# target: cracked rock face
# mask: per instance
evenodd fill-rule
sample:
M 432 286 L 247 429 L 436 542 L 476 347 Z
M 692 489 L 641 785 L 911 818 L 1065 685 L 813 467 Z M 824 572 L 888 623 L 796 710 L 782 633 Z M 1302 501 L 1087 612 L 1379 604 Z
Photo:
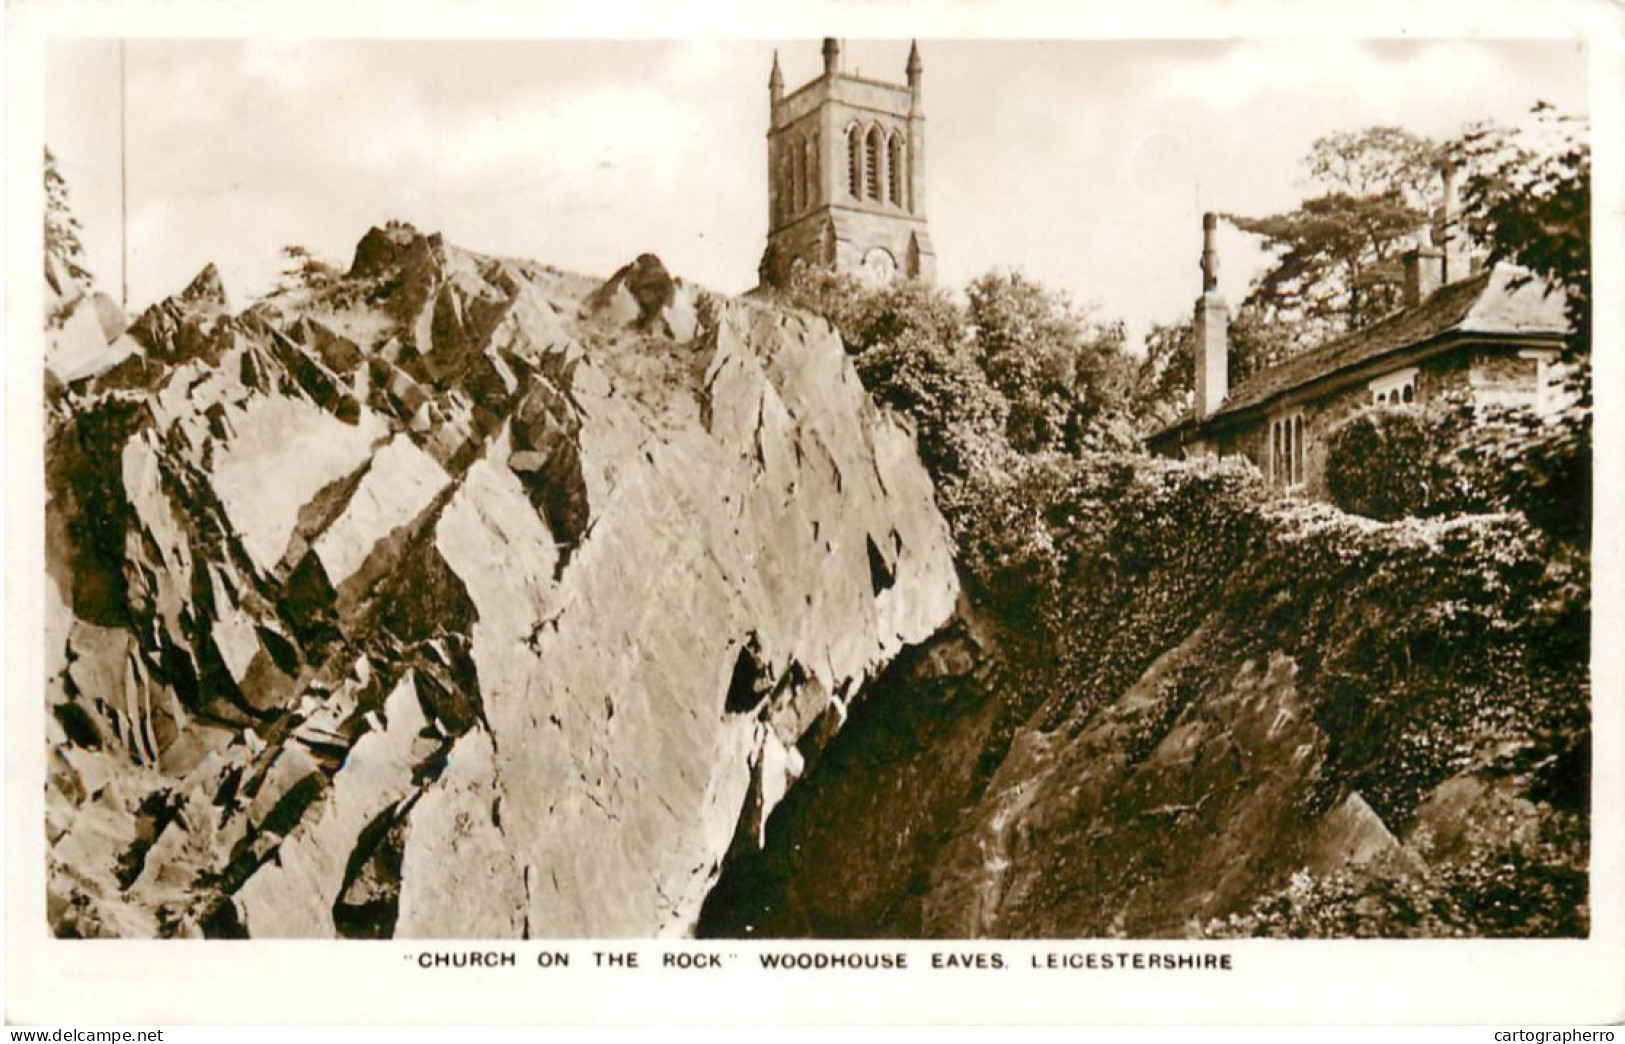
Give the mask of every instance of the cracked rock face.
M 831 328 L 815 319 L 697 293 L 646 254 L 602 286 L 534 264 L 473 256 L 400 225 L 363 238 L 349 274 L 233 311 L 214 270 L 111 336 L 90 295 L 61 292 L 46 438 L 49 913 L 59 936 L 644 937 L 688 934 L 728 852 L 760 843 L 766 815 L 842 722 L 867 680 L 951 615 L 957 592 L 946 530 L 907 429 L 871 405 Z

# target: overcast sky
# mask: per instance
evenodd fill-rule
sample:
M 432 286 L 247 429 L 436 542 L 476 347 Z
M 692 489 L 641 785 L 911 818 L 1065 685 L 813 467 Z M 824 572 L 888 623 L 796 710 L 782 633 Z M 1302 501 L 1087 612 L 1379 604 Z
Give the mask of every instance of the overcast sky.
M 398 217 L 476 251 L 533 258 L 565 268 L 605 276 L 642 251 L 658 253 L 676 274 L 724 292 L 752 287 L 766 228 L 765 149 L 768 69 L 777 46 L 790 91 L 820 71 L 818 40 L 755 42 L 130 42 L 127 50 L 131 308 L 179 290 L 205 262 L 215 261 L 238 305 L 270 287 L 286 243 L 345 264 L 368 227 Z M 1573 113 L 1587 112 L 1585 56 L 1579 45 L 1549 42 L 970 42 L 923 39 L 928 209 L 941 283 L 956 287 L 994 267 L 1015 267 L 1134 329 L 1184 315 L 1199 288 L 1200 210 L 1262 214 L 1291 208 L 1308 190 L 1300 161 L 1317 136 L 1384 123 L 1446 138 L 1476 119 L 1514 120 L 1540 99 Z M 118 47 L 113 42 L 60 41 L 47 50 L 46 138 L 68 179 L 93 271 L 116 296 L 118 281 Z M 908 41 L 847 41 L 847 70 L 901 82 Z M 1241 234 L 1228 231 L 1222 241 L 1222 290 L 1239 300 L 1260 259 Z

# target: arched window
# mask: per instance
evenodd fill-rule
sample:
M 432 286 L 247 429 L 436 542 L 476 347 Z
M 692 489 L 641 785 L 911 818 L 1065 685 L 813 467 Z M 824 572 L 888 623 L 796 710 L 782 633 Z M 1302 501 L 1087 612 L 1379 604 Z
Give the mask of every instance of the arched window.
M 806 186 L 805 157 L 800 141 L 791 142 L 791 170 L 792 214 L 799 214 L 806 206 L 805 192 Z
M 863 177 L 862 170 L 862 144 L 861 133 L 857 125 L 848 130 L 848 185 L 850 195 L 854 198 L 862 198 Z
M 884 150 L 882 136 L 878 127 L 871 127 L 867 137 L 866 163 L 867 171 L 867 198 L 877 202 L 881 201 L 882 197 Z
M 900 134 L 892 133 L 888 143 L 888 201 L 893 205 L 902 206 L 904 199 L 904 172 L 903 143 Z
M 772 181 L 774 189 L 772 193 L 772 218 L 775 224 L 782 224 L 788 207 L 788 196 L 789 187 L 785 172 L 786 155 L 781 144 L 774 155 Z
M 819 200 L 818 147 L 818 137 L 815 132 L 805 143 L 805 182 L 804 197 L 807 205 L 815 205 Z
M 1269 430 L 1269 479 L 1279 487 L 1292 488 L 1304 484 L 1306 480 L 1304 425 L 1302 413 L 1272 420 Z

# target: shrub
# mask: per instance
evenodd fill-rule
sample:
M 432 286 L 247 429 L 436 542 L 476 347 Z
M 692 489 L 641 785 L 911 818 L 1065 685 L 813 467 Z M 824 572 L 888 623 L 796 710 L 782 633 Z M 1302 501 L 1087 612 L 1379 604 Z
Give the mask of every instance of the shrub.
M 931 338 L 910 332 L 891 343 L 880 345 L 859 356 L 855 365 L 865 386 L 878 401 L 911 417 L 916 424 L 920 457 L 940 488 L 958 486 L 970 475 L 986 467 L 1004 451 L 1002 435 L 1009 408 L 1007 402 L 989 384 L 984 374 L 962 353 Z
M 1526 408 L 1477 407 L 1460 399 L 1444 399 L 1424 407 L 1386 407 L 1363 410 L 1347 419 L 1329 433 L 1326 468 L 1327 489 L 1332 502 L 1346 511 L 1381 520 L 1516 511 L 1545 532 L 1572 545 L 1585 546 L 1590 540 L 1592 453 L 1591 410 L 1579 399 L 1552 416 Z
M 1446 452 L 1454 438 L 1442 416 L 1426 416 L 1421 408 L 1407 406 L 1364 410 L 1345 420 L 1329 433 L 1325 477 L 1331 501 L 1345 511 L 1380 520 L 1430 516 L 1454 509 L 1457 483 Z

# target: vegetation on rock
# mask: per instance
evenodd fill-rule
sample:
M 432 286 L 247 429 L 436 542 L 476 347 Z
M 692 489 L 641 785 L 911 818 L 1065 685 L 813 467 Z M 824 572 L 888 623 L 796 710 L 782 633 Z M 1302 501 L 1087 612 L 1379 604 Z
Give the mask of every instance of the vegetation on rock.
M 1338 507 L 1277 498 L 1245 461 L 1160 462 L 1132 453 L 1126 433 L 1177 417 L 1189 393 L 1189 324 L 1155 329 L 1143 362 L 1121 353 L 1109 325 L 1090 321 L 1021 276 L 989 276 L 971 285 L 963 312 L 943 293 L 904 283 L 876 292 L 833 276 L 803 275 L 786 296 L 836 324 L 874 396 L 911 416 L 953 533 L 966 588 L 996 641 L 992 714 L 961 714 L 951 743 L 980 745 L 965 779 L 933 783 L 933 807 L 957 800 L 958 811 L 913 824 L 933 839 L 911 845 L 906 897 L 865 894 L 866 879 L 823 903 L 826 917 L 845 903 L 898 912 L 898 927 L 925 934 L 1577 935 L 1588 929 L 1590 403 L 1545 418 L 1527 410 L 1475 411 L 1459 402 L 1354 415 L 1333 436 L 1328 476 Z M 1284 351 L 1308 326 L 1367 322 L 1393 304 L 1395 245 L 1425 217 L 1414 204 L 1432 145 L 1381 129 L 1317 142 L 1311 169 L 1337 190 L 1271 226 L 1288 248 L 1257 299 L 1241 310 L 1242 373 Z M 1465 192 L 1468 221 L 1505 255 L 1589 301 L 1586 254 L 1555 236 L 1578 235 L 1589 166 L 1583 146 L 1535 156 L 1512 137 L 1484 137 Z M 1283 726 L 1299 746 L 1290 763 L 1248 767 L 1247 721 L 1233 694 L 1278 674 Z M 1372 812 L 1387 855 L 1307 871 L 1335 810 L 1351 800 Z M 1167 871 L 1239 829 L 1250 868 L 1215 892 Z M 972 924 L 962 894 L 1006 829 L 1021 831 L 1023 860 Z M 794 802 L 802 829 L 881 833 L 910 815 L 878 798 L 865 816 L 828 819 L 805 793 Z M 832 748 L 862 764 L 862 722 Z M 800 911 L 793 932 L 819 935 L 818 918 Z M 1268 809 L 1268 837 L 1238 825 Z M 881 739 L 868 757 L 903 756 Z M 924 741 L 906 757 L 942 757 Z M 1448 795 L 1479 795 L 1451 812 Z

